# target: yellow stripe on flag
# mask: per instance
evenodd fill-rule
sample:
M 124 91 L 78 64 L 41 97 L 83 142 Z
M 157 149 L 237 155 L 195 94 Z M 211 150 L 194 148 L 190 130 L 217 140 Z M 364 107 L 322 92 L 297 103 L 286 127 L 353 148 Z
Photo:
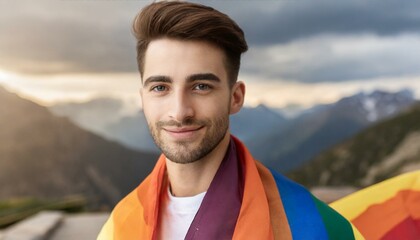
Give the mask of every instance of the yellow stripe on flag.
M 340 213 L 350 221 L 354 219 L 364 212 L 369 207 L 372 205 L 381 203 L 393 197 L 399 192 L 403 190 L 420 190 L 420 170 L 408 173 L 386 180 L 382 182 L 366 188 L 359 191 L 341 199 L 330 204 L 330 206 Z

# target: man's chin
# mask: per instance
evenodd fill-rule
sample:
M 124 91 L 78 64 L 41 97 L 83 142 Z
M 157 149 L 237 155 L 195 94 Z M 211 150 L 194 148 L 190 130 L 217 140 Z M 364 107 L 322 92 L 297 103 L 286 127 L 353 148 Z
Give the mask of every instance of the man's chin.
M 173 154 L 171 153 L 164 153 L 165 157 L 170 161 L 174 163 L 181 164 L 187 164 L 195 162 L 200 160 L 201 158 L 197 156 L 193 156 L 193 154 L 185 154 L 185 151 L 184 154 L 178 153 Z

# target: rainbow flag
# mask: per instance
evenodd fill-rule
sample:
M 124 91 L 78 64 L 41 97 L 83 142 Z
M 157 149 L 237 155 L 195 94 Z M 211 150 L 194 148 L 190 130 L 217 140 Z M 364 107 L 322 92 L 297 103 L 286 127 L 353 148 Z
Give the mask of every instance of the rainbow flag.
M 420 240 L 420 171 L 413 172 L 404 174 L 390 179 L 361 190 L 329 205 L 336 210 L 352 222 L 366 239 L 373 240 Z
M 364 239 L 352 225 L 351 223 L 327 205 L 317 199 L 305 188 L 289 180 L 280 174 L 267 168 L 253 158 L 244 145 L 236 138 L 232 137 L 236 147 L 238 159 L 243 170 L 243 196 L 232 239 L 243 240 L 267 239 L 298 240 L 337 240 L 335 239 L 346 240 Z M 121 240 L 156 239 L 156 232 L 158 227 L 159 203 L 166 186 L 167 179 L 165 161 L 165 156 L 162 155 L 151 174 L 131 193 L 117 205 L 99 235 L 97 240 Z M 220 199 L 225 196 L 216 196 Z M 215 206 L 223 209 L 223 206 Z M 220 222 L 227 219 L 219 219 Z

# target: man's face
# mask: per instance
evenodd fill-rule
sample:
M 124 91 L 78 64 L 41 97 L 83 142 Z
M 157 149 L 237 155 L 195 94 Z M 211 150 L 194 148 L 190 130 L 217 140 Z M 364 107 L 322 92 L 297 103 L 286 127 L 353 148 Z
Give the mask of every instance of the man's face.
M 211 44 L 199 41 L 184 41 L 164 38 L 152 41 L 146 50 L 143 79 L 143 86 L 141 90 L 143 109 L 153 138 L 155 142 L 169 160 L 178 163 L 190 163 L 201 159 L 213 150 L 228 134 L 229 114 L 239 111 L 243 101 L 243 94 L 238 108 L 237 84 L 231 90 L 228 83 L 227 74 L 224 63 L 224 52 Z M 244 90 L 243 86 L 240 90 Z

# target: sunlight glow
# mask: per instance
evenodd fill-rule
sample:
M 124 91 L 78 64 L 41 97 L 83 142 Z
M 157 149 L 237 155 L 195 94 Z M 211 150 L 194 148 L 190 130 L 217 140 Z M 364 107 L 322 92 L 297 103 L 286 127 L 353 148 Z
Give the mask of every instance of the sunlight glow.
M 316 104 L 325 104 L 332 103 L 343 97 L 352 95 L 362 91 L 368 93 L 375 90 L 383 90 L 393 92 L 406 88 L 413 90 L 416 98 L 420 99 L 420 76 L 416 76 L 393 78 L 359 79 L 351 81 L 339 82 L 325 82 L 308 84 L 304 83 L 285 81 L 276 81 L 263 79 L 257 76 L 247 76 L 245 75 L 241 77 L 246 84 L 246 97 L 245 104 L 254 107 L 262 103 L 268 106 L 280 108 L 290 105 L 298 105 L 302 107 L 310 107 Z
M 139 93 L 140 79 L 137 73 L 91 74 L 34 75 L 23 75 L 8 72 L 0 69 L 0 85 L 24 98 L 32 100 L 44 106 L 50 106 L 60 102 L 84 102 L 97 97 L 111 97 L 120 99 L 124 101 L 128 112 L 137 112 L 141 107 L 141 99 Z M 260 76 L 245 75 L 238 77 L 246 83 L 245 105 L 254 107 L 260 104 L 264 104 L 270 107 L 280 108 L 294 105 L 306 108 L 318 104 L 332 103 L 345 96 L 349 96 L 361 91 L 369 92 L 378 89 L 390 91 L 397 91 L 403 88 L 409 88 L 413 90 L 418 100 L 420 96 L 420 76 L 393 78 L 364 79 L 342 82 L 329 82 L 308 84 L 288 81 L 264 79 Z
M 4 70 L 0 69 L 0 83 L 4 83 L 11 82 L 11 79 L 13 79 L 13 74 Z
M 135 112 L 139 110 L 141 106 L 139 91 L 140 85 L 140 80 L 137 73 L 100 74 L 71 74 L 49 75 L 32 75 L 10 74 L 5 71 L 1 71 L 0 78 L 0 87 L 3 86 L 8 90 L 17 94 L 21 97 L 35 102 L 44 106 L 50 106 L 60 102 L 84 102 L 97 97 L 111 97 L 120 99 L 127 104 L 125 111 L 130 112 Z

